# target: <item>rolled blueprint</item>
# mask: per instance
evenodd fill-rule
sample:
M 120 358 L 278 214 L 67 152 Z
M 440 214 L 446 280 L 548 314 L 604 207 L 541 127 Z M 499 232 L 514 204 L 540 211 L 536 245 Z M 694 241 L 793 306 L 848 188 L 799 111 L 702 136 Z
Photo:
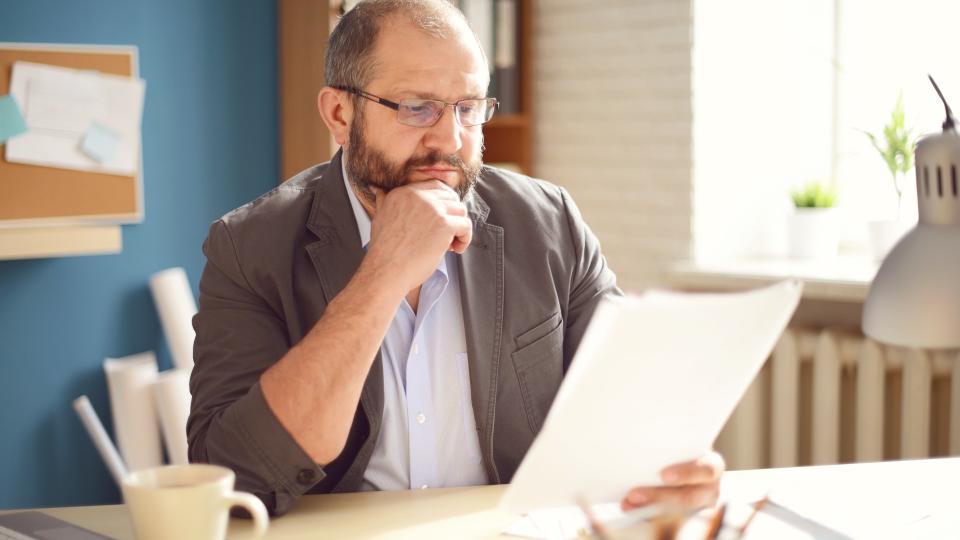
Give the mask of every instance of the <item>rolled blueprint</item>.
M 86 395 L 83 395 L 73 401 L 73 406 L 110 473 L 119 488 L 127 474 L 127 469 L 120 456 L 115 446 L 110 439 Z
M 104 362 L 104 369 L 107 380 L 116 440 L 122 456 L 130 472 L 163 464 L 159 425 L 151 386 L 157 381 L 158 371 L 155 354 L 149 351 L 122 358 L 107 358 Z
M 168 457 L 171 464 L 188 464 L 187 449 L 186 425 L 190 407 L 191 397 L 189 390 L 190 369 L 173 369 L 161 373 L 153 386 L 153 393 Z
M 184 269 L 178 266 L 155 273 L 150 280 L 150 288 L 170 350 L 174 366 L 178 368 L 191 369 L 193 365 L 193 346 L 195 335 L 192 325 L 192 318 L 197 312 L 197 306 Z

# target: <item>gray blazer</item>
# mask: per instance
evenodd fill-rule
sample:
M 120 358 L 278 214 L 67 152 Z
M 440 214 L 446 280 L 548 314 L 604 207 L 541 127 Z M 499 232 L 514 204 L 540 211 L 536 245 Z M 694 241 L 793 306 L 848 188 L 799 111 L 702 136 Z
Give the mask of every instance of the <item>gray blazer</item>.
M 357 491 L 379 432 L 383 407 L 383 378 L 380 354 L 371 366 L 344 450 L 334 461 L 320 468 L 281 426 L 265 401 L 258 382 L 261 374 L 301 340 L 322 315 L 327 304 L 345 287 L 364 255 L 342 178 L 340 152 L 330 162 L 312 167 L 266 194 L 213 222 L 203 248 L 207 261 L 200 283 L 199 311 L 192 322 L 196 331 L 195 364 L 190 383 L 192 402 L 187 429 L 190 461 L 223 464 L 237 472 L 237 489 L 256 493 L 274 514 L 285 513 L 302 493 Z M 598 301 L 606 293 L 621 294 L 593 236 L 566 191 L 543 181 L 485 166 L 475 190 L 464 200 L 474 224 L 473 244 L 458 259 L 473 406 L 485 470 L 491 483 L 504 483 L 510 480 L 538 432 Z

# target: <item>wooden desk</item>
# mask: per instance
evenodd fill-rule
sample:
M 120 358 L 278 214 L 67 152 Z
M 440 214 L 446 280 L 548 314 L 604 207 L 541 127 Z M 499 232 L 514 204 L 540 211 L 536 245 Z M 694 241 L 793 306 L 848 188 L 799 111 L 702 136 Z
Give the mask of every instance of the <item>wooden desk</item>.
M 914 521 L 918 515 L 929 513 L 950 519 L 960 537 L 960 518 L 953 509 L 957 503 L 956 487 L 960 482 L 960 458 L 728 472 L 723 478 L 722 500 L 755 501 L 768 493 L 788 506 L 788 500 L 832 518 L 830 523 L 853 530 L 866 520 L 868 527 L 891 527 L 887 532 L 895 531 L 899 521 Z M 386 539 L 482 539 L 505 538 L 499 534 L 519 518 L 495 508 L 505 486 L 484 487 L 306 496 L 289 514 L 271 521 L 267 539 L 346 539 L 363 538 Z M 123 505 L 47 509 L 43 511 L 64 520 L 121 540 L 133 539 L 131 524 Z M 747 538 L 804 538 L 784 533 L 781 523 L 771 518 L 757 520 Z M 249 538 L 250 524 L 242 520 L 232 520 L 228 539 L 239 540 Z M 876 537 L 871 528 L 867 534 L 853 534 L 857 538 Z
M 494 538 L 519 518 L 495 509 L 505 486 L 484 486 L 472 488 L 450 488 L 407 491 L 313 495 L 304 497 L 289 514 L 271 520 L 267 538 L 272 540 L 381 538 L 386 539 L 485 539 Z M 45 513 L 119 540 L 135 539 L 131 523 L 124 505 L 97 506 L 41 509 Z M 244 520 L 232 519 L 228 536 L 229 540 L 244 540 L 250 537 L 250 523 Z

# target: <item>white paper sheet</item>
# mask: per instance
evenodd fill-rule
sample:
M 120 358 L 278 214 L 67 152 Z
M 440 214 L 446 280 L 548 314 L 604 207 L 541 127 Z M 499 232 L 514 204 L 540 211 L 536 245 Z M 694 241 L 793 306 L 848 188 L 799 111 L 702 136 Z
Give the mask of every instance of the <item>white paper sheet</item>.
M 175 267 L 154 274 L 150 280 L 150 287 L 154 301 L 171 354 L 174 365 L 182 369 L 193 369 L 193 346 L 195 338 L 195 332 L 192 325 L 192 318 L 197 312 L 197 306 L 184 269 L 179 267 Z
M 153 386 L 153 393 L 170 464 L 188 464 L 188 447 L 186 435 L 186 426 L 190 408 L 191 398 L 189 387 L 190 369 L 175 369 L 162 372 Z
M 107 358 L 104 362 L 104 369 L 107 380 L 117 445 L 129 471 L 133 472 L 163 464 L 159 425 L 155 405 L 152 388 L 157 379 L 158 370 L 154 352 L 145 352 L 139 354 L 121 358 Z
M 10 87 L 10 92 L 21 105 L 28 129 L 27 133 L 12 139 L 6 143 L 6 161 L 54 167 L 127 175 L 136 175 L 140 160 L 140 132 L 145 85 L 142 79 L 131 78 L 27 62 L 14 62 Z M 115 150 L 106 161 L 100 162 L 84 153 L 81 146 L 85 133 L 95 122 L 119 136 Z
M 802 284 L 789 280 L 761 290 L 732 294 L 710 294 L 648 293 L 643 296 L 604 301 L 597 310 L 540 433 L 516 473 L 499 506 L 508 511 L 518 513 L 540 508 L 567 506 L 580 497 L 591 503 L 618 502 L 632 486 L 661 484 L 660 471 L 671 464 L 699 457 L 710 449 L 721 428 L 764 363 L 794 311 L 801 295 Z

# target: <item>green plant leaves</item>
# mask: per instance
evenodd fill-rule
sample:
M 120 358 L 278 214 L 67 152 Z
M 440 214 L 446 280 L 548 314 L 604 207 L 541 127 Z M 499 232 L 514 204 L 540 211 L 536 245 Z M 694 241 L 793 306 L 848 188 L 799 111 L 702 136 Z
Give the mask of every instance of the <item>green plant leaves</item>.
M 892 176 L 894 185 L 899 201 L 902 190 L 897 180 L 901 174 L 908 174 L 914 165 L 914 154 L 916 139 L 912 135 L 911 130 L 906 129 L 902 93 L 898 98 L 894 108 L 891 112 L 890 119 L 883 129 L 883 135 L 882 139 L 876 135 L 865 132 L 873 146 L 881 156 Z
M 799 208 L 829 208 L 835 205 L 837 197 L 837 193 L 836 186 L 832 184 L 827 184 L 818 180 L 814 180 L 797 189 L 791 190 L 791 197 L 795 206 Z

